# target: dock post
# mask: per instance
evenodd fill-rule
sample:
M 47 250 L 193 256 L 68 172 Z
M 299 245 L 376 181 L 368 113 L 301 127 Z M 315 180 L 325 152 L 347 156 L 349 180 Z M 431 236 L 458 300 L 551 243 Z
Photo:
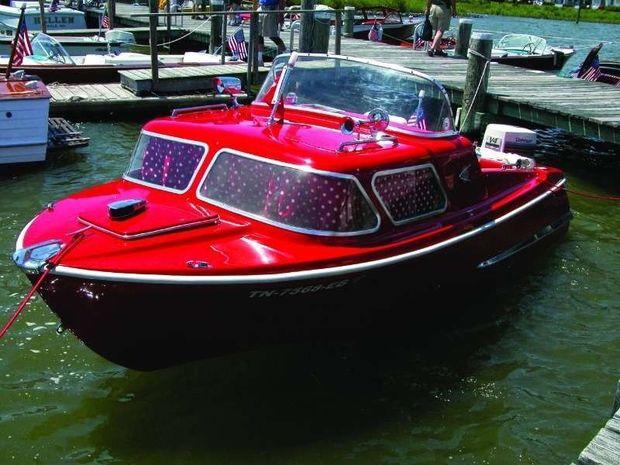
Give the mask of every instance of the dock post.
M 463 94 L 462 107 L 459 128 L 462 133 L 471 133 L 479 129 L 476 124 L 476 112 L 483 108 L 485 102 L 488 84 L 489 66 L 493 42 L 491 33 L 473 33 L 470 43 L 468 54 L 468 64 Z
M 251 14 L 250 25 L 249 52 L 248 61 L 247 81 L 248 93 L 250 93 L 250 87 L 254 82 L 255 69 L 257 75 L 258 67 L 258 37 L 259 33 L 258 29 L 259 13 L 253 10 Z
M 466 58 L 471 36 L 473 25 L 472 19 L 460 19 L 458 25 L 457 35 L 454 56 L 459 57 Z
M 222 17 L 221 30 L 221 38 L 222 36 L 221 43 L 221 64 L 225 64 L 225 60 L 227 43 L 227 14 L 226 11 Z
M 344 37 L 353 37 L 353 31 L 355 11 L 355 7 L 351 6 L 344 6 Z
M 222 15 L 216 14 L 211 16 L 211 23 L 209 41 L 209 51 L 211 54 L 215 53 L 215 50 L 219 47 L 222 42 L 221 33 L 221 27 Z M 224 0 L 211 0 L 210 2 L 211 12 L 218 12 L 223 11 L 224 7 Z
M 312 51 L 312 43 L 314 31 L 314 13 L 304 13 L 301 13 L 300 35 L 299 42 L 299 51 L 302 53 L 307 53 Z M 301 5 L 301 10 L 313 10 L 315 5 L 315 0 L 302 0 Z
M 612 409 L 611 416 L 613 417 L 617 411 L 618 412 L 620 409 L 620 380 L 619 380 L 617 385 L 613 404 Z
M 152 14 L 149 17 L 149 38 L 151 61 L 151 72 L 152 84 L 151 91 L 155 91 L 157 89 L 158 81 L 158 61 L 157 38 L 157 32 L 158 20 L 156 15 L 158 12 L 158 5 L 157 0 L 149 0 L 149 12 Z
M 116 1 L 114 0 L 108 0 L 108 11 L 109 29 L 112 30 L 115 26 Z
M 171 38 L 171 19 L 170 0 L 167 0 L 166 5 L 165 12 L 166 10 L 166 42 L 168 42 L 168 50 L 170 54 L 172 49 Z M 110 0 L 113 1 L 115 0 Z
M 341 46 L 342 24 L 342 13 L 338 10 L 336 14 L 335 22 L 336 20 L 335 29 L 335 41 L 334 52 L 337 56 L 341 54 Z
M 41 26 L 41 32 L 45 34 L 47 32 L 45 16 L 45 0 L 39 0 L 39 10 Z M 16 36 L 17 38 L 17 34 L 16 32 Z

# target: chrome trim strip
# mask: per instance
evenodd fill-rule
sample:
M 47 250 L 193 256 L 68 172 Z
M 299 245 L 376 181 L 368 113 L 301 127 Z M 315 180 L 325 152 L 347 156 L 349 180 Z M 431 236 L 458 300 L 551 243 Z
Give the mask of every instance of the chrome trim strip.
M 130 177 L 125 170 L 121 179 L 137 184 L 176 194 L 183 194 L 189 191 L 195 180 L 203 162 L 208 154 L 208 144 L 198 141 L 180 138 L 150 131 L 142 130 L 138 139 L 131 158 L 130 163 L 134 155 L 141 136 L 144 135 L 193 145 L 201 146 L 204 148 L 204 152 L 196 167 L 187 187 L 183 190 L 179 190 L 140 180 Z
M 462 234 L 424 248 L 412 251 L 399 255 L 355 264 L 310 270 L 258 275 L 232 275 L 210 276 L 140 274 L 136 273 L 123 273 L 95 271 L 58 265 L 52 273 L 64 276 L 121 282 L 164 284 L 232 284 L 278 283 L 287 281 L 325 278 L 345 274 L 365 272 L 377 268 L 395 264 L 440 250 L 491 229 L 543 200 L 556 191 L 567 181 L 563 178 L 551 188 L 542 194 L 509 212 L 479 227 Z
M 300 233 L 320 236 L 339 237 L 346 237 L 370 234 L 377 231 L 381 225 L 381 219 L 376 207 L 359 181 L 356 176 L 348 174 L 318 170 L 306 165 L 297 165 L 279 161 L 227 148 L 222 148 L 213 156 L 211 161 L 196 190 L 196 197 L 201 200 L 235 213 L 261 222 L 287 230 Z M 285 167 L 301 171 L 332 177 L 352 180 L 360 191 L 370 207 L 376 218 L 376 226 L 370 229 L 348 232 L 321 231 L 297 227 L 277 222 L 256 214 L 232 207 L 222 202 L 203 196 L 200 192 L 202 186 L 220 154 L 225 152 L 242 157 L 266 163 Z
M 371 181 L 371 185 L 374 193 L 382 207 L 394 225 L 401 225 L 416 221 L 421 219 L 445 212 L 448 207 L 448 203 L 447 196 L 440 179 L 433 164 L 431 163 L 427 163 L 425 164 L 417 165 L 406 167 L 380 171 L 376 172 L 373 176 Z M 403 220 L 396 221 L 382 199 L 375 186 L 375 180 L 379 177 L 402 172 L 413 171 L 426 168 L 431 168 L 443 196 L 444 204 L 441 209 L 430 212 Z
M 527 239 L 518 243 L 513 246 L 486 260 L 485 260 L 477 265 L 477 269 L 484 269 L 497 264 L 505 260 L 527 248 L 535 244 L 546 237 L 552 234 L 568 223 L 572 219 L 572 214 L 569 212 L 556 222 L 546 226 Z
M 17 251 L 23 248 L 24 248 L 23 243 L 25 235 L 27 231 L 32 224 L 38 217 L 40 215 L 37 215 L 29 221 L 23 228 L 18 236 L 16 240 L 15 250 Z

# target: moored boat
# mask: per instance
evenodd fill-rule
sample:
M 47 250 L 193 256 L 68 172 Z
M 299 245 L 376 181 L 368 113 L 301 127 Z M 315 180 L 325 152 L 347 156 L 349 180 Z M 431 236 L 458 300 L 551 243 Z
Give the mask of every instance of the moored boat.
M 215 356 L 257 344 L 275 332 L 294 337 L 297 331 L 337 331 L 355 324 L 356 316 L 386 300 L 401 299 L 404 307 L 415 311 L 416 295 L 429 287 L 449 286 L 480 273 L 505 267 L 528 251 L 561 236 L 567 230 L 570 213 L 561 170 L 477 158 L 471 143 L 454 129 L 450 103 L 442 86 L 427 76 L 405 68 L 346 57 L 304 54 L 277 57 L 255 102 L 247 106 L 214 106 L 182 110 L 145 124 L 123 179 L 96 186 L 49 205 L 25 227 L 18 238 L 14 259 L 34 283 L 48 265 L 51 273 L 38 290 L 60 321 L 96 352 L 119 364 L 138 369 L 154 369 L 199 358 Z
M 18 73 L 11 75 L 7 79 L 3 74 L 0 78 L 0 138 L 0 165 L 16 163 L 37 162 L 45 160 L 48 142 L 48 119 L 50 94 L 44 83 L 30 76 L 24 77 Z
M 357 20 L 353 27 L 353 38 L 368 40 L 370 31 L 374 24 L 380 25 L 382 32 L 381 41 L 387 43 L 395 45 L 400 45 L 413 35 L 415 27 L 423 21 L 424 17 L 414 17 L 404 16 L 400 11 L 384 7 L 379 7 L 375 8 L 364 8 L 361 12 L 362 16 Z
M 125 70 L 150 69 L 151 65 L 150 55 L 139 53 L 129 52 L 98 54 L 90 54 L 83 56 L 71 56 L 56 39 L 45 34 L 39 33 L 33 38 L 32 45 L 34 54 L 23 58 L 23 62 L 18 66 L 14 66 L 13 69 L 37 76 L 46 83 L 58 82 L 63 83 L 95 83 L 118 82 L 120 79 L 118 71 Z M 221 56 L 202 52 L 187 52 L 182 55 L 159 55 L 159 68 L 197 66 L 221 64 Z M 0 72 L 4 72 L 9 62 L 9 56 L 0 57 Z
M 62 7 L 53 12 L 48 10 L 45 13 L 45 21 L 47 30 L 78 29 L 86 29 L 86 25 L 84 12 L 64 7 Z M 21 8 L 0 5 L 0 31 L 6 32 L 11 30 L 15 31 L 21 12 Z M 27 2 L 24 6 L 25 10 L 24 18 L 29 31 L 37 31 L 41 30 L 41 18 L 39 5 L 35 2 Z
M 568 58 L 574 53 L 574 49 L 570 48 L 562 48 L 549 46 L 544 38 L 539 37 L 526 34 L 509 34 L 502 37 L 494 46 L 492 53 L 492 61 L 499 63 L 536 70 L 558 70 L 562 68 Z

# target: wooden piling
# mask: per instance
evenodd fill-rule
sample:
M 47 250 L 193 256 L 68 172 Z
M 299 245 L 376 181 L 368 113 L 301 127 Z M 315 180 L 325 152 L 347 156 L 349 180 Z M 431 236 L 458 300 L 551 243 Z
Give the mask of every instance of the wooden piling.
M 213 54 L 216 50 L 222 43 L 221 31 L 221 27 L 222 15 L 216 14 L 211 16 L 211 22 L 209 41 L 209 52 Z M 223 11 L 224 7 L 224 0 L 211 0 L 210 2 L 211 12 L 218 12 Z
M 226 51 L 227 45 L 227 15 L 228 14 L 224 13 L 221 24 L 221 57 L 220 61 L 223 65 L 225 62 Z
M 342 28 L 342 14 L 339 10 L 336 12 L 335 25 L 335 38 L 334 53 L 340 56 L 341 52 L 341 48 Z
M 158 61 L 157 38 L 157 27 L 158 23 L 157 16 L 151 15 L 149 18 L 149 38 L 151 62 L 152 91 L 156 91 L 158 83 L 159 74 Z M 158 5 L 157 0 L 149 0 L 149 9 L 150 13 L 158 13 Z
M 302 53 L 306 53 L 311 52 L 314 30 L 314 13 L 303 12 L 305 13 L 301 13 L 301 20 L 299 44 L 299 51 Z M 302 0 L 301 5 L 301 10 L 313 10 L 316 2 L 316 0 Z
M 454 56 L 459 57 L 466 58 L 468 50 L 472 32 L 473 24 L 472 20 L 468 19 L 460 19 L 458 25 L 457 36 Z
M 46 30 L 45 9 L 45 0 L 39 0 L 39 10 L 41 26 L 41 32 L 45 34 L 47 32 Z M 16 35 L 17 37 L 17 32 Z
M 108 12 L 109 28 L 111 31 L 115 26 L 116 2 L 115 0 L 114 0 L 108 0 L 107 4 L 108 8 Z
M 344 6 L 344 37 L 353 37 L 354 28 L 355 14 L 355 7 L 351 6 Z
M 249 73 L 248 80 L 248 93 L 250 92 L 249 85 L 257 83 L 258 77 L 258 69 L 259 65 L 258 58 L 258 48 L 259 26 L 259 15 L 257 11 L 253 11 L 251 14 L 250 29 L 250 56 L 248 60 Z
M 489 70 L 489 64 L 493 43 L 492 35 L 488 33 L 474 33 L 469 44 L 468 63 L 465 84 L 463 92 L 462 108 L 459 127 L 462 133 L 471 133 L 479 129 L 475 123 L 476 119 L 476 112 L 483 109 L 485 102 L 487 90 Z

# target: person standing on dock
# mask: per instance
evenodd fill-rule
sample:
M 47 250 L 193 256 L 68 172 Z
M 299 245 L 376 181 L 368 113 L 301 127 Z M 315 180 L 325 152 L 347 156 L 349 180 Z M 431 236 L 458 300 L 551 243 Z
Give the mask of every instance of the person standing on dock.
M 286 51 L 286 47 L 283 41 L 280 37 L 279 27 L 280 25 L 279 19 L 281 14 L 272 13 L 268 14 L 262 14 L 259 28 L 258 47 L 258 58 L 259 64 L 262 64 L 262 57 L 264 49 L 264 37 L 268 37 L 277 45 L 277 53 L 280 54 Z M 267 12 L 271 11 L 282 10 L 285 8 L 285 0 L 259 0 L 259 11 Z
M 448 56 L 441 48 L 441 40 L 445 31 L 448 30 L 450 26 L 451 16 L 456 16 L 456 0 L 427 0 L 426 10 L 426 14 L 429 18 L 433 29 L 435 31 L 432 44 L 428 52 L 428 56 Z

